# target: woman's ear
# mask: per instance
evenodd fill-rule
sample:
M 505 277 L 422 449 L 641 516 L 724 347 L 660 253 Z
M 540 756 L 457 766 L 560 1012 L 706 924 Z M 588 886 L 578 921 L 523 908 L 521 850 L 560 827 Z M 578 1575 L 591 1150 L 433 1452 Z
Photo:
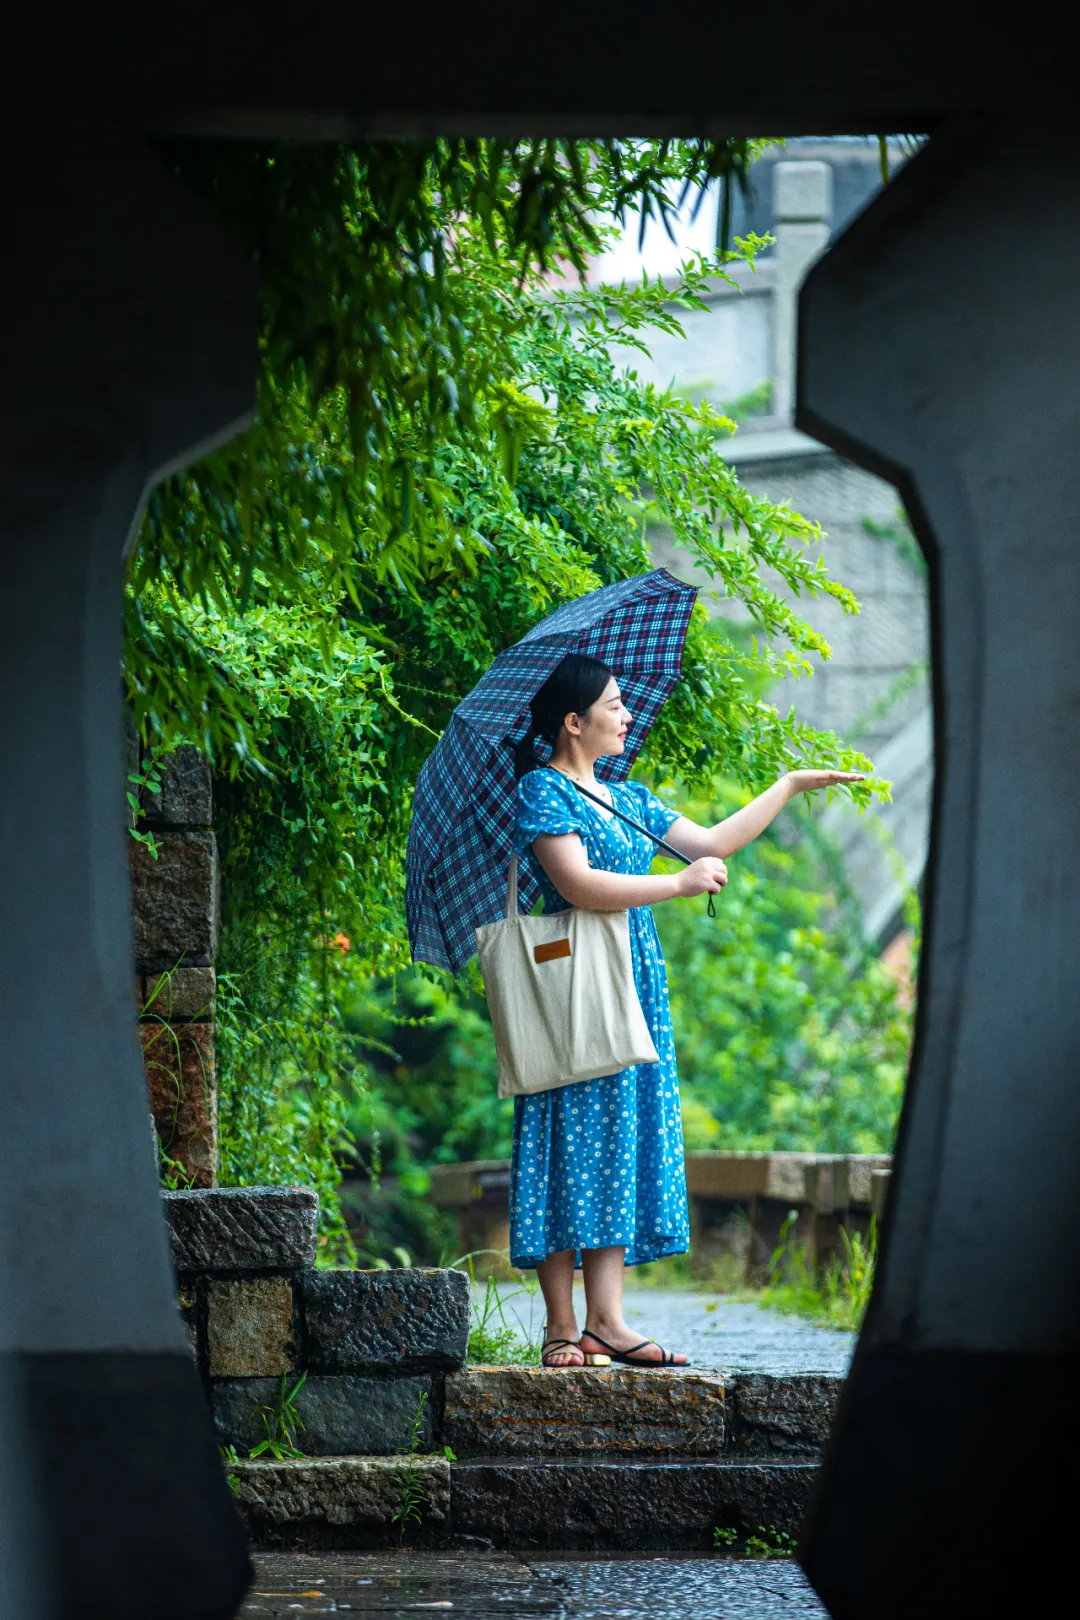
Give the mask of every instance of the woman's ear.
M 581 717 L 574 712 L 565 716 L 563 724 L 568 733 L 573 736 L 580 736 L 582 731 Z

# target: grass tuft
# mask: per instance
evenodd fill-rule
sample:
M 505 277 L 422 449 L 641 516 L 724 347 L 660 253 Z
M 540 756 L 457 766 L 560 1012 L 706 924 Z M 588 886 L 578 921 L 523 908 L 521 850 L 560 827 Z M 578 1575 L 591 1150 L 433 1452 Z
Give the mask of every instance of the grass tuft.
M 771 1257 L 768 1284 L 753 1295 L 759 1305 L 784 1313 L 798 1315 L 839 1330 L 856 1331 L 861 1327 L 872 1289 L 877 1253 L 877 1222 L 872 1218 L 866 1238 L 841 1228 L 844 1256 L 834 1256 L 823 1270 L 816 1267 L 804 1241 L 794 1239 L 790 1232 L 798 1215 L 793 1210 L 781 1228 L 780 1242 Z
M 516 1312 L 512 1312 L 513 1321 L 507 1320 L 506 1307 L 519 1297 L 532 1298 L 537 1288 L 535 1281 L 522 1279 L 521 1286 L 508 1295 L 501 1293 L 495 1278 L 489 1274 L 486 1280 L 483 1296 L 478 1297 L 474 1264 L 476 1255 L 497 1252 L 483 1249 L 469 1254 L 454 1262 L 455 1267 L 466 1266 L 472 1286 L 472 1322 L 468 1345 L 467 1358 L 469 1365 L 539 1365 L 541 1346 L 524 1326 Z

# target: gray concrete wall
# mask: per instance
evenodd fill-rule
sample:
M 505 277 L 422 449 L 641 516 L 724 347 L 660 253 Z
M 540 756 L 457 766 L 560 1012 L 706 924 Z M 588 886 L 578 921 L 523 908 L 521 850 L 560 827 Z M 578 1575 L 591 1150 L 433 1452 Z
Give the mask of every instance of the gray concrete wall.
M 1075 1234 L 1080 1216 L 1080 1025 L 1075 942 L 1080 928 L 1080 667 L 1076 656 L 1080 558 L 1075 536 L 1080 329 L 1074 319 L 1076 258 L 1080 247 L 1080 125 L 1072 114 L 1031 119 L 1022 144 L 1004 125 L 960 122 L 936 139 L 812 272 L 802 295 L 800 426 L 902 485 L 930 552 L 938 759 L 927 927 L 914 1057 L 903 1113 L 882 1260 L 834 1441 L 805 1560 L 833 1615 L 1014 1614 L 1022 1546 L 1056 1543 L 1074 1517 L 1075 1377 L 1080 1331 Z M 1039 227 L 1039 252 L 1025 263 L 1025 297 L 1016 297 L 1014 221 L 1001 198 L 1020 194 Z M 1053 1422 L 1010 1424 L 1018 1445 L 1002 1478 L 999 1414 L 1016 1389 L 1035 1396 Z M 912 1560 L 931 1527 L 945 1527 L 957 1562 Z
M 125 549 L 150 484 L 243 425 L 252 404 L 255 336 L 253 283 L 243 257 L 214 230 L 153 156 L 116 128 L 57 104 L 7 137 L 0 203 L 10 236 L 3 262 L 5 337 L 0 445 L 0 546 L 4 575 L 0 660 L 0 754 L 5 770 L 0 812 L 0 1102 L 5 1166 L 0 1182 L 0 1356 L 4 1388 L 20 1390 L 19 1494 L 32 1497 L 60 1615 L 226 1619 L 244 1591 L 246 1560 L 177 1312 L 133 1013 L 131 916 L 126 869 L 120 660 Z

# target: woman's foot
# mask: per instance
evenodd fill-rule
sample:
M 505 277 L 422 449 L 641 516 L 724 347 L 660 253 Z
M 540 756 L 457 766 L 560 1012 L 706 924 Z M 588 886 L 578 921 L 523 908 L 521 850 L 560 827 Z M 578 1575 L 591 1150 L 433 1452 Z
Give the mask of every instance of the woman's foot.
M 551 1368 L 584 1367 L 585 1356 L 578 1342 L 578 1332 L 575 1321 L 549 1325 L 546 1329 L 547 1336 L 541 1350 L 541 1362 L 544 1367 Z
M 643 1340 L 623 1323 L 599 1325 L 596 1331 L 587 1328 L 581 1336 L 580 1345 L 586 1356 L 593 1353 L 608 1354 L 626 1364 L 658 1366 L 663 1365 L 686 1366 L 690 1359 L 683 1353 L 666 1351 L 652 1340 Z

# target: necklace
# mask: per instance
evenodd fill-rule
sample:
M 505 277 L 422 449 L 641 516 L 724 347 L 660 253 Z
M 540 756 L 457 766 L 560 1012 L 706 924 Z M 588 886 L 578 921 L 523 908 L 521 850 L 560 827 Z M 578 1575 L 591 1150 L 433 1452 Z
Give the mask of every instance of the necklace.
M 614 808 L 613 795 L 609 786 L 600 783 L 593 779 L 592 788 L 587 788 L 579 776 L 575 773 L 549 762 L 549 768 L 556 770 L 581 787 L 587 792 L 602 800 L 603 793 L 607 792 L 607 800 L 603 801 L 612 812 Z

